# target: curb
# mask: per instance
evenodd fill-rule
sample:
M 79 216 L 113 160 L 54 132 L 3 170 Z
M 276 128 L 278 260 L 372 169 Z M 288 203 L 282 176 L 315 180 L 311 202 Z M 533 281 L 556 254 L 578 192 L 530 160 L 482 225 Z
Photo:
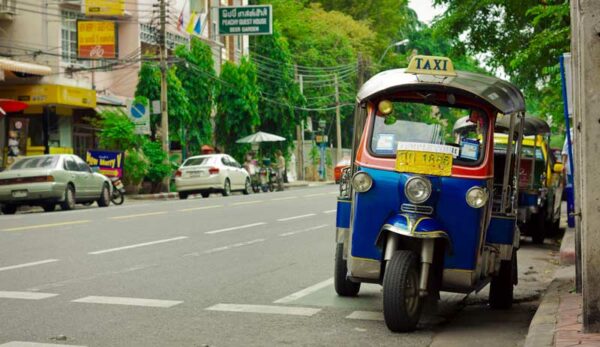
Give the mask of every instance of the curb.
M 561 280 L 555 279 L 549 285 L 535 314 L 530 324 L 524 347 L 554 347 L 554 332 L 557 320 L 556 316 L 559 308 L 560 296 L 560 288 L 563 283 Z
M 157 193 L 155 194 L 140 194 L 126 195 L 126 197 L 137 200 L 158 200 L 177 199 L 178 197 L 178 193 Z
M 567 265 L 574 265 L 576 261 L 575 248 L 575 233 L 573 228 L 566 228 L 561 244 L 560 251 L 560 265 L 566 266 Z

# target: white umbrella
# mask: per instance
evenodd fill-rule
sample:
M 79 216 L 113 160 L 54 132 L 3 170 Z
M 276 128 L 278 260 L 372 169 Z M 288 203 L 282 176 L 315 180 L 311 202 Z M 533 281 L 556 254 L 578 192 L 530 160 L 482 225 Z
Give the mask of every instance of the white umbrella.
M 276 142 L 283 141 L 287 140 L 283 137 L 276 135 L 260 131 L 256 133 L 248 136 L 247 136 L 236 141 L 236 143 L 252 143 L 271 142 Z

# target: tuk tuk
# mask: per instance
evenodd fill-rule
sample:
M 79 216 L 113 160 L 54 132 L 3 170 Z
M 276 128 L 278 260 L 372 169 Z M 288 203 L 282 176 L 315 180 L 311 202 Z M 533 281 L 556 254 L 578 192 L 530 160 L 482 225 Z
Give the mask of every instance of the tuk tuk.
M 334 282 L 336 293 L 341 296 L 357 296 L 362 282 L 382 284 L 383 288 L 383 311 L 386 326 L 393 332 L 412 331 L 417 327 L 424 300 L 438 300 L 440 291 L 467 293 L 479 290 L 491 282 L 489 301 L 493 308 L 508 308 L 512 304 L 513 286 L 517 284 L 517 263 L 516 252 L 519 246 L 519 230 L 517 226 L 518 179 L 525 107 L 523 96 L 516 86 L 497 78 L 469 72 L 455 71 L 451 60 L 444 57 L 414 56 L 407 68 L 384 71 L 374 76 L 363 85 L 358 94 L 354 118 L 354 130 L 351 166 L 343 172 L 337 206 Z M 507 135 L 515 140 L 508 142 L 506 152 L 496 157 L 494 150 L 494 131 L 496 122 L 501 119 L 508 122 Z M 453 131 L 455 123 L 464 116 L 469 126 Z
M 558 233 L 560 220 L 560 203 L 562 196 L 563 184 L 562 175 L 563 165 L 556 162 L 549 146 L 550 128 L 546 122 L 536 117 L 526 116 L 524 122 L 524 136 L 522 142 L 523 148 L 520 166 L 519 179 L 519 199 L 518 222 L 521 232 L 525 235 L 531 236 L 534 243 L 543 243 L 545 237 Z M 503 134 L 495 134 L 495 152 L 505 152 L 508 140 L 507 136 Z

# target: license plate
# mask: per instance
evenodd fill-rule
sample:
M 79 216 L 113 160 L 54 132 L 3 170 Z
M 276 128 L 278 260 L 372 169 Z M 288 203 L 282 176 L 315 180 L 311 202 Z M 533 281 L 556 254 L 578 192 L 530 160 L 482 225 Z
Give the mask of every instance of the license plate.
M 12 191 L 12 197 L 16 198 L 20 198 L 27 197 L 28 193 L 27 190 L 18 190 L 16 191 Z
M 188 171 L 188 173 L 187 173 L 189 177 L 199 177 L 204 175 L 205 174 L 201 171 Z
M 439 153 L 422 151 L 404 150 L 397 150 L 396 167 L 396 171 L 401 172 L 430 175 L 443 176 L 450 176 L 452 167 L 452 154 L 446 153 Z

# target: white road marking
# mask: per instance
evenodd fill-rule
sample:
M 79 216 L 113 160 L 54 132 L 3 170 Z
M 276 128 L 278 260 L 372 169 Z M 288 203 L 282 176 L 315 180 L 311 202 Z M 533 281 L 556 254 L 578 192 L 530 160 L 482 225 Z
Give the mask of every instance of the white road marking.
M 383 321 L 384 319 L 382 312 L 368 311 L 354 311 L 349 315 L 344 318 L 350 319 L 361 320 L 366 320 Z
M 124 216 L 109 217 L 109 219 L 116 220 L 128 219 L 133 218 L 141 217 L 145 217 L 149 216 L 166 214 L 168 212 L 164 211 L 161 211 L 157 212 L 152 212 L 139 214 L 123 215 Z
M 100 250 L 87 253 L 90 255 L 95 255 L 113 252 L 118 251 L 135 248 L 141 247 L 158 244 L 174 241 L 176 241 L 189 238 L 186 236 L 182 236 L 173 238 L 154 241 L 136 244 L 120 247 L 108 249 Z
M 45 260 L 44 260 L 15 265 L 3 267 L 0 267 L 0 271 L 4 271 L 33 266 L 45 264 L 60 261 L 57 259 L 47 259 Z
M 306 214 L 302 215 L 289 217 L 285 218 L 277 219 L 277 221 L 281 222 L 293 220 L 298 219 L 305 218 L 317 215 L 314 213 L 309 213 L 311 214 Z
M 33 225 L 18 227 L 4 229 L 0 230 L 1 231 L 21 231 L 33 229 L 48 228 L 60 226 L 89 223 L 91 221 L 89 220 L 80 220 L 76 221 L 62 222 L 57 223 L 43 224 Z
M 324 228 L 328 226 L 327 224 L 323 224 L 318 226 L 312 227 L 306 229 L 295 231 L 283 233 L 278 236 L 284 237 L 294 235 L 305 232 L 316 230 Z
M 229 206 L 235 206 L 251 204 L 260 203 L 264 201 L 262 200 L 255 200 L 253 201 L 245 201 L 233 203 Z
M 259 223 L 254 223 L 240 226 L 232 227 L 221 229 L 205 232 L 205 234 L 215 234 L 230 231 L 242 229 L 251 228 L 253 227 L 268 224 L 264 222 L 257 222 Z
M 205 254 L 209 254 L 227 250 L 229 249 L 250 245 L 265 241 L 265 239 L 257 239 L 249 241 L 237 243 L 230 245 L 211 249 L 204 251 Z
M 201 210 L 217 208 L 223 207 L 225 205 L 208 205 L 210 206 L 205 206 L 190 208 L 182 209 L 178 211 L 182 212 L 187 212 Z
M 320 309 L 305 307 L 292 307 L 280 306 L 258 305 L 230 304 L 219 304 L 206 308 L 206 310 L 216 311 L 235 312 L 253 313 L 274 314 L 306 316 L 312 316 L 320 311 Z
M 315 193 L 317 194 L 312 194 L 304 195 L 303 197 L 307 198 L 310 197 L 314 197 L 327 195 L 327 193 Z
M 30 292 L 7 291 L 0 291 L 0 298 L 15 299 L 38 300 L 44 299 L 52 297 L 59 295 L 57 294 L 48 293 Z
M 270 200 L 272 201 L 278 201 L 287 200 L 296 199 L 299 197 L 295 196 L 289 196 L 287 197 L 274 198 Z
M 331 278 L 304 289 L 272 302 L 278 304 L 288 303 L 294 301 L 311 294 L 321 289 L 329 286 L 333 284 L 333 278 Z
M 2 344 L 0 344 L 0 347 L 67 347 L 65 346 L 74 347 L 85 347 L 87 346 L 79 345 L 74 345 L 56 344 L 40 343 L 34 342 L 16 341 L 13 341 Z
M 163 300 L 150 299 L 138 298 L 118 297 L 98 296 L 90 296 L 74 300 L 71 302 L 82 303 L 109 304 L 117 305 L 140 306 L 148 307 L 167 308 L 183 303 L 183 301 Z
M 334 213 L 338 210 L 334 209 L 332 210 L 328 210 L 322 212 L 325 214 L 329 214 Z

